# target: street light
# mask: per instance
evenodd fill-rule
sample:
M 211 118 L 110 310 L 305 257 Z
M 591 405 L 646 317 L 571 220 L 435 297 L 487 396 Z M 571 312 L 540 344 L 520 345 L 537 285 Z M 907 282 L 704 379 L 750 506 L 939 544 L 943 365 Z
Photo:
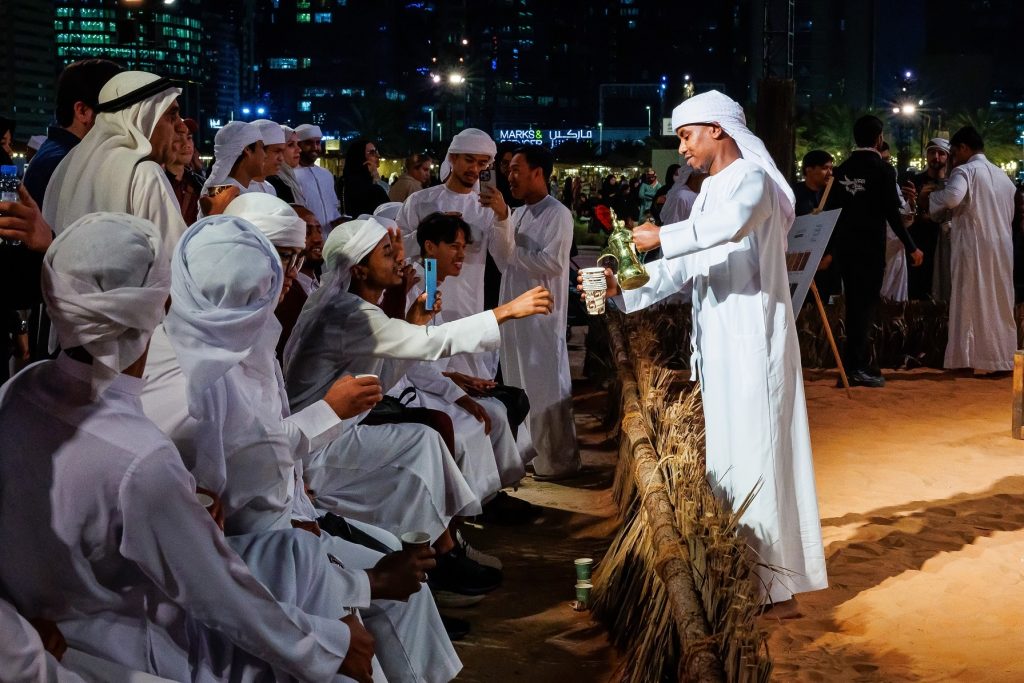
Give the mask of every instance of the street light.
M 598 122 L 599 134 L 599 141 L 598 154 L 603 153 L 603 122 Z
M 443 129 L 442 122 L 438 121 L 436 125 L 438 130 L 438 140 L 439 142 L 443 140 Z
M 433 131 L 434 127 L 434 108 L 430 106 L 429 110 L 430 116 L 430 142 L 433 143 L 434 139 L 434 135 Z
M 651 106 L 646 106 L 647 120 L 648 131 L 648 135 L 651 135 Z
M 912 103 L 906 103 L 900 108 L 900 112 L 904 115 L 911 116 L 916 112 L 916 106 Z
M 463 75 L 456 72 L 452 72 L 448 78 L 448 82 L 453 85 L 460 85 L 465 82 L 465 78 Z

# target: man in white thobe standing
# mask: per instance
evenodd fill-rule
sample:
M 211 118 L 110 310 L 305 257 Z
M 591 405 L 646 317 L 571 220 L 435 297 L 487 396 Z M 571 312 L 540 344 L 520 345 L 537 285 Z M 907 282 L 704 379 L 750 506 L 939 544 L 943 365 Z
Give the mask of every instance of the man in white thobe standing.
M 129 71 L 117 74 L 108 81 L 100 91 L 95 123 L 79 144 L 66 156 L 50 178 L 42 207 L 44 217 L 56 234 L 60 234 L 66 226 L 87 213 L 102 211 L 123 212 L 152 221 L 162 232 L 168 253 L 186 228 L 172 188 L 160 164 L 174 160 L 174 140 L 188 132 L 181 117 L 177 99 L 181 91 L 173 81 L 146 72 Z
M 799 351 L 785 264 L 786 235 L 795 215 L 792 193 L 761 141 L 747 129 L 741 105 L 715 90 L 689 98 L 673 110 L 672 125 L 681 142 L 679 151 L 691 168 L 708 173 L 689 220 L 659 228 L 649 223 L 634 229 L 634 240 L 643 252 L 660 246 L 665 258 L 647 265 L 651 278 L 645 287 L 622 293 L 627 312 L 653 304 L 692 282 L 693 322 L 693 371 L 700 382 L 706 425 L 706 456 L 708 480 L 727 508 L 736 509 L 751 493 L 757 491 L 739 526 L 757 557 L 766 602 L 779 603 L 798 593 L 821 589 L 827 585 Z M 610 294 L 619 291 L 609 270 Z
M 335 176 L 329 171 L 314 164 L 320 155 L 320 147 L 323 135 L 319 126 L 308 124 L 300 124 L 295 130 L 300 150 L 299 166 L 292 170 L 305 200 L 304 206 L 315 214 L 321 225 L 326 239 L 332 229 L 342 221 L 335 186 Z
M 557 479 L 574 476 L 581 468 L 572 405 L 572 386 L 566 338 L 569 266 L 573 232 L 572 215 L 566 207 L 548 193 L 548 182 L 554 162 L 549 150 L 538 146 L 526 146 L 517 151 L 510 162 L 509 184 L 514 197 L 526 203 L 515 210 L 507 227 L 492 236 L 492 252 L 502 275 L 500 301 L 507 302 L 517 293 L 539 284 L 551 291 L 554 303 L 552 315 L 514 321 L 502 329 L 501 366 L 503 380 L 508 384 L 524 388 L 530 402 L 530 411 L 525 426 L 528 433 L 535 455 L 531 458 L 536 477 L 540 479 Z M 508 208 L 499 192 L 488 190 L 481 199 L 501 219 L 508 218 Z
M 161 247 L 164 235 L 150 222 L 124 214 L 95 213 L 73 222 L 53 243 L 44 260 L 43 291 L 63 351 L 57 360 L 31 365 L 5 385 L 0 396 L 0 421 L 4 436 L 0 456 L 0 580 L 23 615 L 56 621 L 69 644 L 123 665 L 178 680 L 213 681 L 271 676 L 280 679 L 329 680 L 339 671 L 368 680 L 373 643 L 354 616 L 342 620 L 316 617 L 276 600 L 247 570 L 196 496 L 195 484 L 170 441 L 142 414 L 139 397 L 150 334 L 162 315 L 168 294 L 167 258 Z
M 933 220 L 939 221 L 946 210 L 952 210 L 950 237 L 952 282 L 949 317 L 949 335 L 943 366 L 948 369 L 972 368 L 977 374 L 1012 370 L 1017 337 L 1014 313 L 1012 223 L 1015 187 L 1005 173 L 985 157 L 983 140 L 974 127 L 960 128 L 950 140 L 950 152 L 955 166 L 942 190 L 921 192 L 922 201 L 926 201 Z
M 416 257 L 420 252 L 416 237 L 416 227 L 428 216 L 434 213 L 458 212 L 470 227 L 474 239 L 467 246 L 461 274 L 456 278 L 449 278 L 437 286 L 444 299 L 446 321 L 454 320 L 484 312 L 484 275 L 493 232 L 506 226 L 496 215 L 493 209 L 481 204 L 478 181 L 480 173 L 493 165 L 497 146 L 488 134 L 478 129 L 468 128 L 453 137 L 442 170 L 443 183 L 411 194 L 402 205 L 395 220 L 403 231 L 406 256 Z M 449 361 L 449 370 L 492 381 L 497 373 L 498 356 L 497 351 L 452 357 Z

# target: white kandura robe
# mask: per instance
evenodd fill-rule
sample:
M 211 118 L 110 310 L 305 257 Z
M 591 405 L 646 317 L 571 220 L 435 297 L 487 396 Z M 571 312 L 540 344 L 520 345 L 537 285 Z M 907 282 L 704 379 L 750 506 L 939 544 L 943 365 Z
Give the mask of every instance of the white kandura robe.
M 487 397 L 474 398 L 490 416 L 491 432 L 487 435 L 483 424 L 455 402 L 468 395 L 443 373 L 451 370 L 451 358 L 442 358 L 435 361 L 421 361 L 413 363 L 396 385 L 387 392 L 397 398 L 409 387 L 414 388 L 416 397 L 410 404 L 444 412 L 451 417 L 454 427 L 456 451 L 454 455 L 467 482 L 481 501 L 486 501 L 504 487 L 516 484 L 525 474 L 525 463 L 520 455 L 508 421 L 507 409 L 499 400 Z M 416 284 L 407 295 L 407 304 L 411 305 L 422 291 L 421 284 Z M 443 310 L 435 316 L 432 325 L 442 324 L 448 321 Z M 385 368 L 395 361 L 385 361 Z M 386 369 L 383 374 L 392 374 Z
M 944 362 L 945 369 L 969 368 L 985 371 L 1012 371 L 1017 339 L 1014 311 L 1012 223 L 1015 187 L 1003 171 L 988 161 L 984 154 L 975 154 L 965 163 L 953 169 L 944 188 L 929 195 L 929 208 L 934 219 L 939 220 L 946 209 L 953 211 L 950 233 L 952 282 L 950 298 L 949 335 Z
M 550 291 L 554 304 L 551 314 L 508 321 L 502 328 L 501 361 L 503 382 L 524 389 L 532 407 L 524 425 L 528 432 L 534 450 L 533 465 L 538 475 L 558 476 L 574 473 L 581 468 L 572 404 L 572 387 L 566 337 L 570 255 L 573 233 L 573 221 L 569 210 L 549 194 L 536 204 L 519 207 L 512 214 L 509 228 L 495 232 L 492 249 L 497 265 L 503 272 L 500 296 L 501 304 L 507 303 L 536 286 L 542 285 Z
M 248 187 L 249 192 L 262 192 L 277 197 L 277 192 L 273 185 L 268 180 L 260 181 L 252 180 Z
M 341 621 L 313 616 L 275 599 L 252 575 L 195 497 L 195 485 L 170 441 L 142 413 L 139 397 L 143 380 L 119 374 L 97 400 L 90 399 L 90 367 L 64 356 L 29 366 L 4 386 L 0 399 L 0 548 L 0 581 L 9 590 L 22 614 L 55 620 L 71 646 L 122 665 L 180 681 L 252 680 L 262 675 L 284 680 L 334 680 L 347 650 L 350 631 Z
M 896 302 L 905 302 L 908 298 L 908 266 L 905 252 L 905 248 L 890 226 L 886 224 L 885 268 L 880 296 L 884 299 Z M 902 206 L 905 210 L 908 205 L 898 187 L 898 193 Z
M 226 461 L 212 469 L 223 472 L 226 489 L 219 491 L 236 534 L 226 540 L 280 601 L 301 600 L 306 611 L 325 617 L 346 607 L 359 609 L 365 625 L 377 642 L 376 653 L 384 673 L 391 682 L 422 680 L 449 681 L 462 667 L 448 639 L 429 591 L 420 591 L 405 602 L 382 600 L 372 602 L 366 569 L 372 568 L 383 555 L 377 552 L 322 532 L 319 537 L 304 531 L 296 531 L 300 539 L 319 548 L 318 556 L 326 565 L 328 552 L 345 566 L 329 565 L 327 584 L 316 593 L 290 561 L 294 551 L 280 538 L 292 519 L 311 521 L 318 516 L 305 492 L 301 476 L 303 463 L 341 433 L 341 421 L 324 401 L 318 401 L 291 416 L 286 414 L 285 397 L 279 374 L 272 378 L 237 378 L 242 367 L 234 367 L 226 377 L 229 403 L 236 406 L 225 426 Z M 175 442 L 185 463 L 193 463 L 193 472 L 210 471 L 209 463 L 198 465 L 201 444 L 196 443 L 196 420 L 188 415 L 185 378 L 162 324 L 153 334 L 146 369 L 147 386 L 141 398 L 148 416 Z M 381 533 L 365 530 L 378 538 Z
M 484 312 L 485 271 L 488 250 L 492 250 L 494 230 L 507 231 L 507 221 L 499 221 L 492 209 L 480 205 L 478 191 L 473 191 L 463 194 L 452 191 L 444 183 L 414 193 L 405 200 L 395 220 L 403 230 L 406 257 L 418 257 L 420 253 L 415 231 L 421 221 L 434 212 L 459 212 L 470 227 L 473 243 L 466 246 L 463 268 L 459 276 L 446 278 L 439 286 L 446 320 L 451 321 Z M 449 369 L 475 377 L 491 380 L 497 374 L 498 352 L 459 355 L 449 360 Z
M 482 508 L 438 433 L 420 424 L 359 425 L 364 413 L 348 421 L 352 426 L 322 452 L 316 454 L 304 474 L 308 487 L 314 491 L 317 506 L 381 527 L 398 535 L 410 530 L 425 530 L 434 540 L 445 530 L 453 516 L 479 514 Z M 389 318 L 379 307 L 345 291 L 324 307 L 304 338 L 291 337 L 285 360 L 285 378 L 292 409 L 298 410 L 322 398 L 334 381 L 344 375 L 371 374 L 379 375 L 385 392 L 399 380 L 412 360 L 434 360 L 449 355 L 497 348 L 501 339 L 494 313 L 486 312 L 438 326 L 424 327 Z M 307 302 L 299 321 L 318 305 L 318 299 L 329 290 L 321 288 Z M 385 358 L 410 362 L 394 364 L 390 372 L 382 373 Z
M 670 191 L 666 193 L 666 199 L 661 211 L 660 216 L 662 225 L 667 225 L 684 220 L 689 217 L 694 202 L 698 195 L 684 183 L 676 183 Z
M 306 208 L 316 216 L 322 227 L 324 239 L 328 237 L 332 228 L 332 223 L 342 216 L 339 211 L 339 202 L 335 188 L 335 177 L 331 172 L 318 166 L 299 166 L 292 170 L 306 200 Z
M 789 599 L 793 594 L 825 588 L 827 583 L 799 352 L 785 262 L 785 242 L 789 222 L 784 218 L 772 180 L 755 163 L 741 158 L 705 180 L 689 220 L 662 228 L 661 245 L 665 258 L 646 265 L 652 279 L 644 287 L 623 293 L 627 312 L 642 309 L 674 293 L 692 280 L 693 321 L 692 366 L 700 382 L 706 426 L 706 462 L 709 483 L 728 508 L 736 509 L 757 486 L 761 487 L 740 522 L 740 529 L 764 564 L 785 570 L 780 575 L 764 568 L 757 569 L 773 602 Z

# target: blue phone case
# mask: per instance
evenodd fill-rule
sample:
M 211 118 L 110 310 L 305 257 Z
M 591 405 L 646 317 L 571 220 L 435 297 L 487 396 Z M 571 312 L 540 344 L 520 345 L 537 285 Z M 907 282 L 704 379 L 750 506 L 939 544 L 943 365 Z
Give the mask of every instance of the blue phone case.
M 437 264 L 436 259 L 430 258 L 424 258 L 425 283 L 426 293 L 426 310 L 434 311 L 434 304 L 436 296 L 437 286 Z

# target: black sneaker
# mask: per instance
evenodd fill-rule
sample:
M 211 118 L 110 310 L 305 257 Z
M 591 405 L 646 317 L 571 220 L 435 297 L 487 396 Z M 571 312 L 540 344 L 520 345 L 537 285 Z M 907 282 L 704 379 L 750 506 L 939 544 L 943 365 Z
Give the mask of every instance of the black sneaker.
M 876 375 L 865 371 L 856 371 L 848 375 L 848 379 L 850 386 L 858 386 L 876 388 L 885 387 L 885 380 L 880 374 Z M 842 385 L 841 377 L 837 385 L 840 389 Z
M 428 582 L 432 591 L 443 591 L 474 596 L 490 593 L 501 585 L 503 576 L 500 570 L 482 565 L 468 558 L 460 547 L 456 546 L 453 550 L 437 557 L 437 566 L 428 573 Z
M 466 620 L 440 614 L 443 625 L 450 640 L 454 642 L 463 639 L 471 630 L 470 622 Z
M 542 514 L 541 509 L 525 500 L 511 496 L 504 491 L 499 491 L 495 497 L 483 505 L 483 512 L 478 518 L 486 524 L 507 525 L 516 525 L 529 523 L 536 519 Z

